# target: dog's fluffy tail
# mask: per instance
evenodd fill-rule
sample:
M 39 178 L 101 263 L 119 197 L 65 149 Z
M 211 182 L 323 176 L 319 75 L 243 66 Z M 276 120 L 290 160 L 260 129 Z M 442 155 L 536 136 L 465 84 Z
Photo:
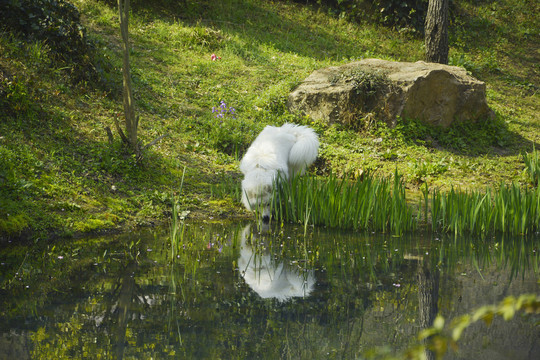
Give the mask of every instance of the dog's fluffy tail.
M 318 137 L 314 130 L 306 126 L 290 124 L 286 124 L 282 126 L 282 128 L 296 137 L 296 141 L 292 147 L 289 153 L 288 163 L 289 167 L 289 174 L 290 176 L 303 174 L 306 168 L 312 164 L 317 158 L 319 144 Z

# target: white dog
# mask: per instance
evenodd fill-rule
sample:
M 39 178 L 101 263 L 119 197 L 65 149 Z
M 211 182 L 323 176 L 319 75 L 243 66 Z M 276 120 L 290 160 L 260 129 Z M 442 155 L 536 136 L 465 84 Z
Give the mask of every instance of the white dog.
M 242 201 L 248 210 L 261 210 L 263 223 L 269 223 L 271 212 L 271 203 L 273 195 L 273 187 L 278 176 L 282 179 L 288 179 L 296 175 L 302 175 L 307 167 L 315 161 L 318 151 L 319 143 L 317 134 L 310 127 L 291 124 L 285 124 L 280 127 L 266 126 L 248 149 L 240 164 L 240 169 L 244 175 L 242 183 Z

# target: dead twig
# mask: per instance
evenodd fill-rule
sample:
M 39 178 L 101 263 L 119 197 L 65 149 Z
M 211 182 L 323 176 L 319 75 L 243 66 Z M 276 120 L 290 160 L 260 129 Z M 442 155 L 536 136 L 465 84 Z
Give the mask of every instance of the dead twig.
M 130 144 L 129 141 L 125 135 L 123 131 L 120 126 L 118 119 L 118 115 L 116 113 L 114 116 L 114 121 L 116 129 L 120 136 L 123 142 L 127 144 Z
M 154 145 L 159 141 L 165 137 L 166 137 L 170 134 L 166 133 L 158 137 L 149 143 L 147 145 L 143 146 L 141 150 L 143 151 L 148 148 Z
M 107 134 L 108 138 L 110 144 L 113 144 L 114 138 L 111 130 L 109 126 L 107 126 L 106 125 L 105 130 Z

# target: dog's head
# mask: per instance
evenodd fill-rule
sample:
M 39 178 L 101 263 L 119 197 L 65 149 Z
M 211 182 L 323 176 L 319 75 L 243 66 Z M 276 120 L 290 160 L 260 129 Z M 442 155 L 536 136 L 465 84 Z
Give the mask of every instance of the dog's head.
M 271 215 L 271 207 L 274 196 L 274 185 L 276 172 L 260 168 L 254 170 L 247 173 L 242 183 L 242 201 L 246 208 L 259 213 L 262 217 L 263 223 L 268 223 Z

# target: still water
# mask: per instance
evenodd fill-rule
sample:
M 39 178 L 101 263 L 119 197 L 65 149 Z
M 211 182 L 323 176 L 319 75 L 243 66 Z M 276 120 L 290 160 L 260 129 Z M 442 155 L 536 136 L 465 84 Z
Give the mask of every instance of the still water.
M 402 351 L 416 344 L 416 335 L 437 312 L 450 320 L 485 305 L 498 303 L 507 296 L 539 292 L 539 238 L 476 239 L 435 236 L 395 237 L 370 234 L 345 233 L 327 229 L 284 226 L 261 232 L 252 223 L 233 225 L 186 224 L 180 232 L 178 246 L 171 246 L 169 229 L 113 236 L 27 245 L 3 244 L 0 251 L 0 359 L 62 359 L 66 358 L 187 359 L 356 359 L 371 351 L 382 354 Z M 539 316 L 520 314 L 509 322 L 496 318 L 489 326 L 480 321 L 467 328 L 458 344 L 458 353 L 451 351 L 447 358 L 466 359 L 540 359 L 540 339 Z

